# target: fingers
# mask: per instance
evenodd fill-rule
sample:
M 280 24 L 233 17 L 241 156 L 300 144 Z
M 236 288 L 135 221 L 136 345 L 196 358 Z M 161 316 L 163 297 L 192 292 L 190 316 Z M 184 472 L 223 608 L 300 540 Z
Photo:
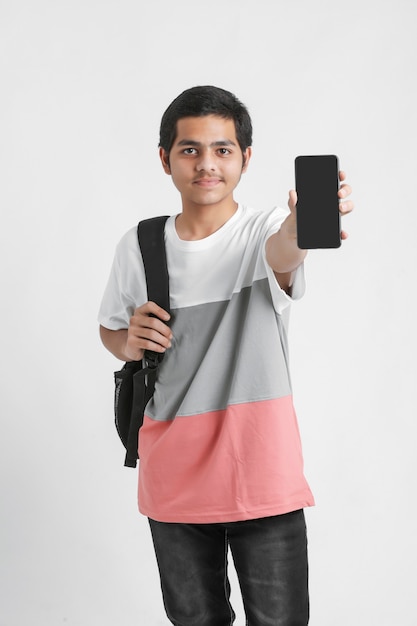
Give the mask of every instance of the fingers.
M 340 202 L 339 205 L 340 214 L 345 215 L 351 212 L 354 208 L 354 204 L 352 201 L 348 201 L 346 202 Z
M 349 196 L 351 192 L 351 188 L 347 185 L 341 188 L 338 193 L 338 196 L 341 201 L 339 201 L 339 208 L 341 215 L 345 215 L 351 212 L 354 208 L 354 204 L 351 200 L 343 201 L 341 200 Z
M 341 201 L 339 203 L 339 207 L 341 215 L 345 215 L 351 212 L 354 208 L 354 204 L 351 200 L 343 201 L 352 193 L 352 189 L 349 184 L 343 183 L 345 184 L 341 184 L 338 193 L 338 197 Z M 346 174 L 344 171 L 340 171 L 339 174 L 340 181 L 342 182 L 346 180 Z M 344 238 L 342 234 L 342 239 L 347 237 L 347 232 Z
M 149 315 L 153 315 L 162 320 L 167 321 L 170 319 L 170 314 L 154 302 L 150 301 L 139 307 L 136 309 L 134 315 L 139 314 Z
M 344 184 L 340 186 L 338 193 L 338 197 L 341 198 L 345 198 L 351 194 L 352 193 L 352 189 L 349 184 Z
M 161 353 L 165 352 L 172 344 L 172 331 L 166 323 L 170 318 L 170 314 L 153 302 L 148 302 L 137 308 L 130 320 L 128 331 L 127 346 L 130 354 L 140 354 L 145 350 L 150 350 Z
M 340 171 L 339 174 L 340 181 L 345 184 L 341 184 L 339 189 L 338 196 L 342 201 L 349 196 L 352 192 L 351 186 L 343 182 L 346 180 L 346 174 L 344 171 Z M 341 214 L 345 215 L 351 212 L 354 207 L 354 203 L 350 200 L 339 202 L 339 209 Z M 342 229 L 341 234 L 341 239 L 345 241 L 348 237 L 348 233 Z

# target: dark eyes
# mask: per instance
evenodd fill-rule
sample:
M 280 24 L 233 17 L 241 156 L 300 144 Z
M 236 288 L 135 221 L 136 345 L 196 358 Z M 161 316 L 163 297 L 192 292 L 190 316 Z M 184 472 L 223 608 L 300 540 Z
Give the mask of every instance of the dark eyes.
M 223 147 L 219 147 L 216 151 L 220 156 L 227 156 L 232 153 L 230 152 L 232 151 L 227 148 Z M 190 148 L 186 148 L 183 150 L 183 154 L 193 156 L 198 154 L 198 153 L 197 149 L 193 147 L 188 147 Z

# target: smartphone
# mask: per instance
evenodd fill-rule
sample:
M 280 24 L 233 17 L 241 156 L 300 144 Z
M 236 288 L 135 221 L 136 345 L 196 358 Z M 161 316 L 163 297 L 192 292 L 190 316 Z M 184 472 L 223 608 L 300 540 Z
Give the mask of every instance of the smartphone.
M 339 187 L 339 175 L 338 158 L 334 155 L 313 155 L 311 156 L 298 156 L 295 160 L 295 176 L 297 196 L 296 214 L 297 218 L 297 243 L 299 248 L 303 249 L 326 248 L 338 248 L 341 244 L 341 230 L 338 193 Z

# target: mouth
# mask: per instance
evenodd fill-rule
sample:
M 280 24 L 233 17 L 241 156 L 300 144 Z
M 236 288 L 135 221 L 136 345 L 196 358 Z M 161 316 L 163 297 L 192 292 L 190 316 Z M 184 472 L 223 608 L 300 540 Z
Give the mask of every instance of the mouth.
M 223 181 L 222 180 L 222 179 L 215 177 L 210 177 L 206 178 L 199 178 L 192 182 L 196 185 L 205 188 L 211 188 L 216 186 Z

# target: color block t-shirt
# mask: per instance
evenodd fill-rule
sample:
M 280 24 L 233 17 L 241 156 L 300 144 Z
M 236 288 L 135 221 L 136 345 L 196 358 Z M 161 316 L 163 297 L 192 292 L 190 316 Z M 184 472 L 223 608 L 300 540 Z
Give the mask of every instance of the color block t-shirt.
M 287 214 L 285 210 L 258 211 L 239 205 L 235 214 L 215 233 L 201 240 L 185 242 L 177 236 L 174 215 L 166 222 L 165 235 L 170 285 L 173 340 L 159 370 L 153 398 L 147 405 L 139 439 L 139 508 L 143 514 L 160 522 L 209 523 L 245 520 L 280 514 L 313 505 L 313 497 L 304 476 L 301 443 L 293 402 L 288 364 L 287 331 L 288 308 L 292 300 L 300 297 L 304 290 L 303 266 L 297 270 L 291 298 L 280 288 L 265 258 L 265 242 L 280 226 Z M 145 277 L 135 227 L 122 238 L 118 246 L 109 281 L 103 299 L 98 321 L 111 330 L 127 328 L 134 309 L 147 301 Z

